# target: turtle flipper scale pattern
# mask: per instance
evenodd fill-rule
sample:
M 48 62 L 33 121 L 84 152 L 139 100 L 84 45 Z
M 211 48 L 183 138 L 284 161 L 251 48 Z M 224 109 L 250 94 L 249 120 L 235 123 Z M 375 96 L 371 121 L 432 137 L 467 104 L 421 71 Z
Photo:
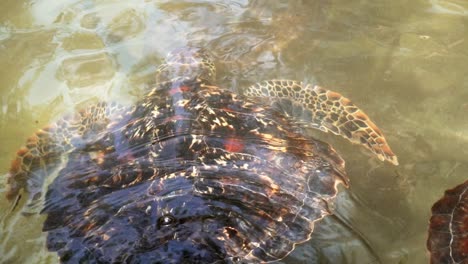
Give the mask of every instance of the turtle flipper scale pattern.
M 303 127 L 309 127 L 319 129 L 325 132 L 330 132 L 343 137 L 354 143 L 362 145 L 368 149 L 373 153 L 381 160 L 386 160 L 395 165 L 399 164 L 396 156 L 389 147 L 383 134 L 379 128 L 373 123 L 367 115 L 347 98 L 338 93 L 323 88 L 319 86 L 305 85 L 301 82 L 290 80 L 271 80 L 257 83 L 244 90 L 244 96 L 251 98 L 256 98 L 270 104 L 274 107 L 280 110 L 287 116 L 298 123 Z
M 99 135 L 112 121 L 116 121 L 119 112 L 123 107 L 117 104 L 98 103 L 82 110 L 73 115 L 67 116 L 60 119 L 56 122 L 37 131 L 35 134 L 28 138 L 25 145 L 17 151 L 16 156 L 12 162 L 7 177 L 7 189 L 6 196 L 8 200 L 13 201 L 18 199 L 22 190 L 25 189 L 29 196 L 27 206 L 32 211 L 42 196 L 44 181 L 58 169 L 66 157 L 66 153 L 74 149 L 83 148 L 87 145 L 87 142 L 95 142 Z

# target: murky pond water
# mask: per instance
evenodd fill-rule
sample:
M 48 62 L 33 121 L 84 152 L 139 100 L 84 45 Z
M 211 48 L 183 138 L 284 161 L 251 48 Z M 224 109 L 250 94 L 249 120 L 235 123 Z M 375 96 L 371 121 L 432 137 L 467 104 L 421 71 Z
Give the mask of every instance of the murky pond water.
M 166 54 L 175 47 L 191 45 L 205 47 L 215 55 L 219 72 L 218 83 L 237 92 L 247 85 L 264 79 L 285 78 L 317 83 L 346 95 L 366 111 L 383 130 L 392 148 L 399 157 L 400 165 L 396 167 L 369 157 L 366 152 L 334 136 L 312 133 L 334 145 L 347 161 L 347 171 L 351 179 L 350 189 L 341 192 L 333 209 L 337 214 L 319 223 L 311 241 L 299 246 L 283 263 L 429 263 L 425 243 L 431 205 L 442 195 L 443 191 L 465 180 L 468 165 L 468 2 L 460 0 L 372 1 L 325 0 L 297 1 L 238 0 L 234 1 L 128 1 L 33 1 L 20 0 L 0 2 L 0 102 L 0 173 L 6 175 L 15 152 L 25 141 L 27 137 L 64 113 L 101 99 L 134 102 L 153 81 L 153 73 Z M 11 206 L 3 197 L 0 201 L 0 263 L 56 263 L 56 256 L 45 249 L 45 234 L 41 233 L 43 215 L 25 216 L 17 211 L 9 213 Z M 0 196 L 4 196 L 5 184 L 3 176 L 0 186 Z

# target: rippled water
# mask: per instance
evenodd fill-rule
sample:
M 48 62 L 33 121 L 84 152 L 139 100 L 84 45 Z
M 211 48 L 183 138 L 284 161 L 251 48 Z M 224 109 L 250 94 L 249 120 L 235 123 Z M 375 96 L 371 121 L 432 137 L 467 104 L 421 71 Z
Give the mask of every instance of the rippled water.
M 153 73 L 165 54 L 174 48 L 187 45 L 207 47 L 218 59 L 219 84 L 238 92 L 248 84 L 265 79 L 286 78 L 319 83 L 350 98 L 370 115 L 384 132 L 391 146 L 399 157 L 400 165 L 396 167 L 381 162 L 340 138 L 313 132 L 337 148 L 347 162 L 347 170 L 351 180 L 351 189 L 342 192 L 333 208 L 339 217 L 329 217 L 318 224 L 312 241 L 298 247 L 284 263 L 428 263 L 428 255 L 425 249 L 426 234 L 431 205 L 442 195 L 443 191 L 465 180 L 468 167 L 468 53 L 468 5 L 465 0 L 366 1 L 362 0 L 312 1 L 272 1 L 262 0 L 240 1 L 127 1 L 31 1 L 20 0 L 0 2 L 0 96 L 1 100 L 0 123 L 0 173 L 6 173 L 15 152 L 33 132 L 68 111 L 101 99 L 133 102 L 153 80 Z M 39 215 L 25 216 L 18 213 L 7 214 L 11 207 L 4 199 L 0 199 L 0 257 L 4 263 L 56 263 L 56 256 L 45 249 L 45 235 L 41 233 L 43 217 Z M 0 195 L 4 196 L 5 184 L 2 176 Z

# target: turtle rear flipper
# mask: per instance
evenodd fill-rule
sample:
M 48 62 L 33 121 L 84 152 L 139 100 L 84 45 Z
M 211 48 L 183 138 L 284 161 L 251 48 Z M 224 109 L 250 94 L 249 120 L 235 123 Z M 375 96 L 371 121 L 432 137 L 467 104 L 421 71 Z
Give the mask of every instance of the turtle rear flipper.
M 21 196 L 21 191 L 24 189 L 28 194 L 27 209 L 23 213 L 29 212 L 34 213 L 41 209 L 36 207 L 43 197 L 43 188 L 44 182 L 49 176 L 54 174 L 61 166 L 67 157 L 66 153 L 74 149 L 80 148 L 84 148 L 96 142 L 102 137 L 102 133 L 111 123 L 116 121 L 122 108 L 117 104 L 98 103 L 87 108 L 73 115 L 61 119 L 49 126 L 41 129 L 28 139 L 24 147 L 17 151 L 16 158 L 12 161 L 9 172 L 7 176 L 7 189 L 6 198 L 16 204 Z
M 377 156 L 381 160 L 386 160 L 395 165 L 399 164 L 396 156 L 389 147 L 381 131 L 370 119 L 366 114 L 349 100 L 338 93 L 330 91 L 318 86 L 303 85 L 303 83 L 291 80 L 271 80 L 261 82 L 253 85 L 244 90 L 244 95 L 250 98 L 255 98 L 266 102 L 281 111 L 287 116 L 303 127 L 315 128 L 341 136 L 353 142 L 364 146 Z

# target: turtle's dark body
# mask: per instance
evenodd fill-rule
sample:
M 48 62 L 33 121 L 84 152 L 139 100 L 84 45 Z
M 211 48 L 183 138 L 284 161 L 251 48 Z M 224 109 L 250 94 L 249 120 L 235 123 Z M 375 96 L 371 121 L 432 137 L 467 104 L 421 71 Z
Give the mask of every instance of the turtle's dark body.
M 433 205 L 429 228 L 429 234 L 427 242 L 427 247 L 431 254 L 430 264 L 468 264 L 468 180 L 451 189 L 445 191 L 445 195 Z
M 103 103 L 93 106 L 42 130 L 29 140 L 26 148 L 19 151 L 10 172 L 8 197 L 16 197 L 22 188 L 28 190 L 32 201 L 41 194 L 43 178 L 47 178 L 52 168 L 58 173 L 47 189 L 42 212 L 47 215 L 43 230 L 48 232 L 47 243 L 49 250 L 58 252 L 61 262 L 79 263 L 250 263 L 274 261 L 285 257 L 297 244 L 309 240 L 315 223 L 328 214 L 327 203 L 335 197 L 338 183 L 348 184 L 343 161 L 328 144 L 303 135 L 296 122 L 278 107 L 239 96 L 228 90 L 213 86 L 213 64 L 199 51 L 181 51 L 173 61 L 181 64 L 160 67 L 159 84 L 131 108 Z M 388 147 L 380 132 L 364 113 L 338 94 L 319 88 L 312 88 L 310 99 L 319 100 L 312 108 L 329 109 L 319 118 L 312 115 L 313 125 L 323 130 L 329 129 L 352 140 L 359 140 L 380 157 L 396 163 L 396 158 Z M 310 88 L 296 87 L 295 83 L 279 81 L 279 88 L 290 88 L 298 92 Z M 251 91 L 262 91 L 267 85 L 252 86 Z M 356 127 L 345 125 L 350 122 L 356 122 Z M 340 116 L 334 112 L 343 108 Z M 330 108 L 324 107 L 331 101 Z
M 240 100 L 231 92 L 212 87 L 203 87 L 200 82 L 189 80 L 181 83 L 167 83 L 124 114 L 125 117 L 101 135 L 98 141 L 70 153 L 68 163 L 49 187 L 44 213 L 48 214 L 44 229 L 48 234 L 48 248 L 59 253 L 61 260 L 146 263 L 151 262 L 180 263 L 186 260 L 202 263 L 226 261 L 231 257 L 245 258 L 245 252 L 251 251 L 249 258 L 266 260 L 283 256 L 292 249 L 293 242 L 306 241 L 313 228 L 311 219 L 320 219 L 326 212 L 326 204 L 322 201 L 335 195 L 335 181 L 346 181 L 343 171 L 343 162 L 327 144 L 305 138 L 291 131 L 292 124 L 276 112 Z M 157 106 L 159 114 L 152 113 Z M 164 224 L 166 218 L 170 223 Z

